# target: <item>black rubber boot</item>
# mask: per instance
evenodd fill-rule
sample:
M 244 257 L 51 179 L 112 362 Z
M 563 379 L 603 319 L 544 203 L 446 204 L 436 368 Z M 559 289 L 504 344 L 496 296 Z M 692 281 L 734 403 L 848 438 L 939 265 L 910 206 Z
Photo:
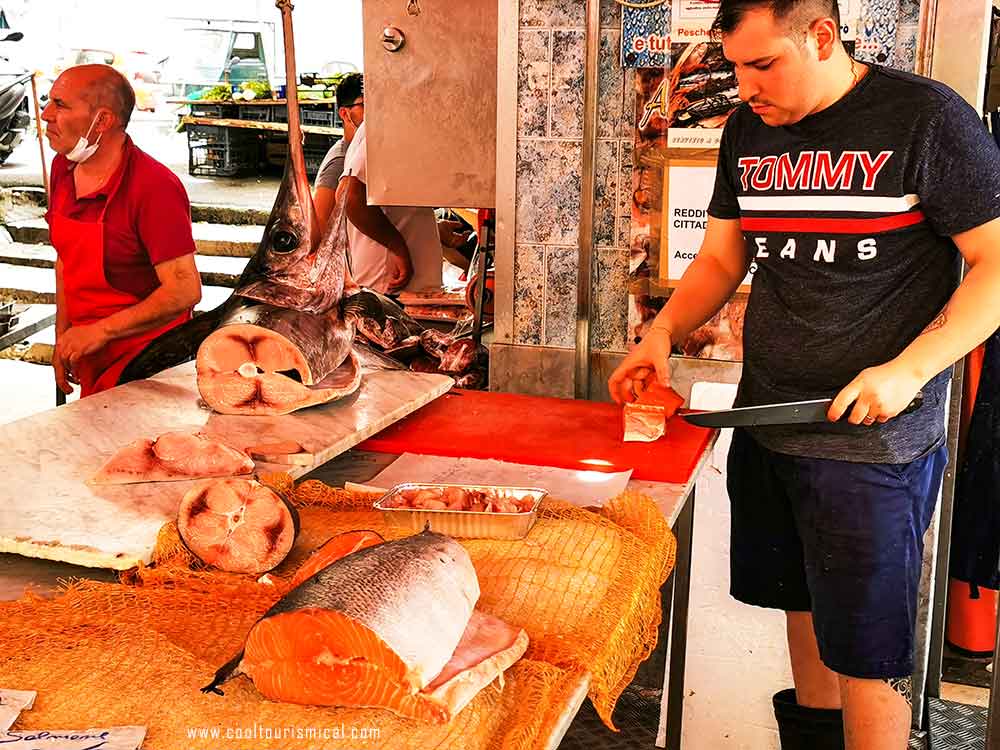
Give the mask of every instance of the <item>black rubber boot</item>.
M 794 688 L 777 692 L 773 697 L 774 710 L 778 725 L 781 746 L 781 750 L 844 750 L 845 746 L 842 716 L 842 711 L 838 709 L 819 709 L 800 706 L 797 702 Z

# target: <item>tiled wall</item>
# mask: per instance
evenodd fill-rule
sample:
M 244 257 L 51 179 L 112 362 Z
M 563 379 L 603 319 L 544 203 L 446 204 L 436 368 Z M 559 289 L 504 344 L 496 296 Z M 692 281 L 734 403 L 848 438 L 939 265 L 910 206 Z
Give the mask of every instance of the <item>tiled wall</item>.
M 520 5 L 516 236 L 513 344 L 574 348 L 577 286 L 577 248 L 580 207 L 583 118 L 585 3 L 580 0 L 523 0 Z M 598 351 L 626 351 L 628 238 L 630 225 L 634 91 L 631 81 L 619 64 L 620 10 L 614 0 L 602 0 L 601 21 L 598 134 L 595 188 L 592 347 Z

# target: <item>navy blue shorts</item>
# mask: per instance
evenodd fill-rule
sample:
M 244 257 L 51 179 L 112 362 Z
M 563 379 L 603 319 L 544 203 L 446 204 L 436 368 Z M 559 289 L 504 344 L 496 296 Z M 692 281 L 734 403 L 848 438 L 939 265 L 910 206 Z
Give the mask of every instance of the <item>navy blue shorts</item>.
M 747 604 L 790 611 L 812 611 L 821 660 L 833 671 L 848 676 L 873 679 L 908 676 L 912 673 L 916 608 L 923 553 L 923 536 L 931 521 L 947 459 L 945 444 L 908 464 L 870 464 L 793 456 L 769 451 L 743 430 L 735 429 L 728 460 L 728 487 L 732 511 L 731 542 L 731 595 Z

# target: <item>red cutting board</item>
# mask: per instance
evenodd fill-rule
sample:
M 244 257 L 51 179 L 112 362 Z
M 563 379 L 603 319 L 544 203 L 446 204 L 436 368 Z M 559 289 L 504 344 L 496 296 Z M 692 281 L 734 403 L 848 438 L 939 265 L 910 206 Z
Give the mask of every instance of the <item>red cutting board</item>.
M 359 445 L 362 450 L 398 454 L 406 452 L 438 456 L 495 459 L 524 464 L 609 472 L 633 469 L 633 479 L 680 483 L 688 481 L 714 431 L 691 425 L 677 415 L 667 421 L 665 436 L 651 443 L 623 442 L 622 408 L 614 404 L 489 392 L 453 389 Z

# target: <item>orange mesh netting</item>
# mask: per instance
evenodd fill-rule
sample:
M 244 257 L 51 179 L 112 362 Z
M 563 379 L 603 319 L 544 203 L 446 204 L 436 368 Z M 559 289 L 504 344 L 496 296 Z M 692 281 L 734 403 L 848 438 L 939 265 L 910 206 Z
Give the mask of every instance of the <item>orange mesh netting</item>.
M 568 719 L 567 706 L 589 676 L 588 695 L 607 724 L 616 700 L 654 646 L 660 618 L 659 589 L 674 565 L 675 542 L 663 517 L 649 498 L 626 492 L 596 514 L 556 500 L 546 500 L 528 537 L 519 541 L 461 540 L 476 566 L 482 594 L 477 607 L 525 629 L 532 643 L 524 657 L 479 695 L 447 726 L 426 725 L 382 710 L 311 707 L 269 702 L 242 676 L 224 685 L 225 697 L 200 693 L 217 668 L 239 651 L 250 626 L 282 595 L 292 574 L 312 550 L 337 533 L 353 529 L 373 529 L 389 539 L 402 536 L 371 509 L 372 496 L 348 493 L 310 480 L 296 487 L 287 475 L 266 477 L 300 509 L 301 532 L 290 557 L 261 583 L 252 578 L 205 568 L 185 550 L 172 523 L 162 529 L 152 565 L 124 573 L 121 585 L 77 580 L 52 600 L 29 595 L 17 602 L 0 604 L 0 673 L 5 688 L 37 690 L 35 708 L 22 714 L 15 729 L 52 729 L 135 724 L 147 726 L 147 748 L 343 747 L 358 748 L 436 747 L 525 749 L 539 747 Z

